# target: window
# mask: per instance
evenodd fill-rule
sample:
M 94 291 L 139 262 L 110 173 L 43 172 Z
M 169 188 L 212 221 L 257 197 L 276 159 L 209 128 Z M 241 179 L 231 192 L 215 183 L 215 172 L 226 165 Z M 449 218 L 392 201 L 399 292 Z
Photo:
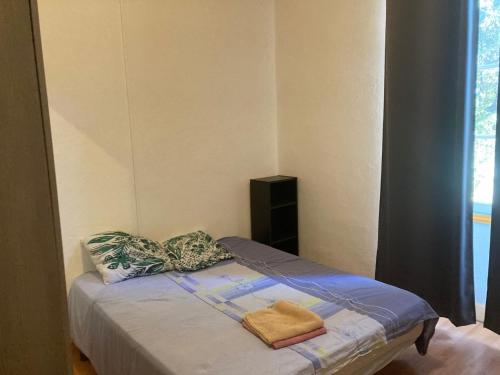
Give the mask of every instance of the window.
M 500 0 L 480 0 L 477 69 L 475 126 L 474 185 L 474 203 L 481 205 L 491 205 L 493 192 L 495 140 L 499 68 L 500 36 Z
M 482 321 L 484 317 L 484 305 L 486 301 L 491 221 L 490 216 L 493 193 L 495 154 L 495 143 L 499 66 L 500 34 L 500 0 L 480 0 L 477 67 L 476 94 L 474 165 L 474 224 L 473 228 L 474 236 L 473 240 L 474 246 L 474 277 L 477 312 L 477 319 Z

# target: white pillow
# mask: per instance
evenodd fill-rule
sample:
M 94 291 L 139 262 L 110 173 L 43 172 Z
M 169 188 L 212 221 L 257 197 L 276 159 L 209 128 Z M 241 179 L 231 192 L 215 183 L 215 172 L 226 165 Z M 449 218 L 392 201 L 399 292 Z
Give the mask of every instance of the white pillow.
M 92 235 L 84 241 L 84 245 L 97 269 L 100 273 L 105 284 L 109 284 L 136 277 L 153 275 L 173 269 L 171 261 L 165 253 L 160 243 L 143 237 L 129 234 L 125 232 L 117 231 L 110 231 Z

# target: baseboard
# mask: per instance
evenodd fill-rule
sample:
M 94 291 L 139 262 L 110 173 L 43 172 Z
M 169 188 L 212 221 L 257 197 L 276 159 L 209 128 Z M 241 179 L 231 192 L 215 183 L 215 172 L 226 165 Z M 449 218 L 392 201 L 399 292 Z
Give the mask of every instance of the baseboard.
M 477 321 L 482 323 L 484 322 L 485 312 L 485 305 L 481 304 L 477 304 L 475 305 L 476 313 L 476 319 Z

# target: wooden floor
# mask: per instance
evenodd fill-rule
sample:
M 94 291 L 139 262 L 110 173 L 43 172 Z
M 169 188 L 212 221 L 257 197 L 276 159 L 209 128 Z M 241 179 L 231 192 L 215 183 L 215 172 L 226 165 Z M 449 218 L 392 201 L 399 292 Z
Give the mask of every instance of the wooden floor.
M 377 373 L 377 375 L 488 375 L 500 374 L 500 336 L 495 334 L 478 324 L 464 327 L 456 328 L 446 319 L 441 319 L 438 324 L 436 334 L 431 343 L 428 354 L 424 356 L 420 356 L 413 347 L 404 353 L 385 368 Z M 92 375 L 96 374 L 89 361 L 80 361 L 78 349 L 73 347 L 73 375 Z
M 73 371 L 73 375 L 96 375 L 96 373 L 91 364 L 88 360 L 84 361 L 80 360 L 80 356 L 79 351 L 76 347 L 77 346 L 72 345 L 72 349 Z
M 382 370 L 377 375 L 425 375 L 429 374 L 444 375 L 493 375 L 500 374 L 500 336 L 484 328 L 479 324 L 456 328 L 448 320 L 441 318 L 438 324 L 435 336 L 432 340 L 426 356 L 420 356 L 414 347 L 408 350 Z

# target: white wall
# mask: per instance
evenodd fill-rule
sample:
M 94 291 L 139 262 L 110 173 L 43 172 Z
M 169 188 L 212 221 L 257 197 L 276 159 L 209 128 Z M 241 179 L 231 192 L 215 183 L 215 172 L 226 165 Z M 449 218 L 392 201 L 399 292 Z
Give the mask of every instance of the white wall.
M 250 236 L 249 179 L 279 173 L 299 176 L 300 244 L 303 256 L 349 271 L 373 275 L 377 233 L 383 97 L 383 73 L 385 0 L 150 0 L 143 2 L 128 0 L 43 0 L 39 6 L 54 147 L 67 281 L 89 268 L 78 244 L 81 238 L 98 231 L 117 228 L 161 239 L 196 229 L 205 229 L 216 237 L 227 235 Z
M 119 228 L 129 231 L 137 230 L 131 148 L 122 45 L 121 40 L 120 11 L 118 1 L 88 0 L 44 0 L 39 2 L 41 29 L 52 133 L 67 285 L 69 286 L 73 278 L 93 267 L 80 248 L 80 239 L 98 231 Z
M 385 0 L 276 0 L 276 50 L 278 95 L 279 163 L 280 173 L 299 176 L 299 228 L 301 255 L 350 272 L 373 275 L 377 243 L 378 213 L 382 135 L 384 48 L 385 28 Z
M 250 236 L 249 178 L 277 174 L 276 106 L 274 50 L 274 6 L 271 0 L 161 0 L 142 2 L 124 0 L 123 14 L 127 84 L 129 93 L 138 211 L 139 231 L 154 238 L 162 239 L 198 228 L 204 229 L 216 237 L 228 235 Z
M 193 1 L 184 0 L 139 2 L 128 0 L 43 0 L 39 5 L 48 93 L 53 137 L 67 283 L 92 266 L 80 248 L 80 239 L 94 232 L 119 228 L 161 239 L 195 229 L 204 229 L 215 236 L 232 235 L 250 236 L 249 178 L 277 174 L 277 143 L 274 44 L 274 9 L 272 1 L 221 0 Z

